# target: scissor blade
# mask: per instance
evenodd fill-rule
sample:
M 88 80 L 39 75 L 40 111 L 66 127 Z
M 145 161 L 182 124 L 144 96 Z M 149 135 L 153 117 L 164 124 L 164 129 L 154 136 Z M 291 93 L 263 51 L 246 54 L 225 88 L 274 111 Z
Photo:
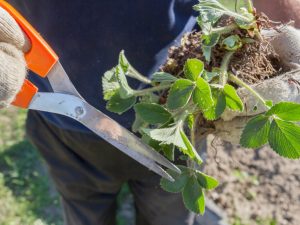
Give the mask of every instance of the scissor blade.
M 57 93 L 38 93 L 33 99 L 29 107 L 30 109 L 56 113 L 70 117 L 80 122 L 95 133 L 129 156 L 166 179 L 173 180 L 171 176 L 159 166 L 156 162 L 180 174 L 180 169 L 157 152 L 143 143 L 133 134 L 113 120 L 84 101 L 78 97 L 72 95 Z
M 62 93 L 74 95 L 80 98 L 82 98 L 73 84 L 70 80 L 66 72 L 63 67 L 59 61 L 57 61 L 55 65 L 52 68 L 47 75 L 47 77 L 50 83 L 52 88 L 55 93 Z

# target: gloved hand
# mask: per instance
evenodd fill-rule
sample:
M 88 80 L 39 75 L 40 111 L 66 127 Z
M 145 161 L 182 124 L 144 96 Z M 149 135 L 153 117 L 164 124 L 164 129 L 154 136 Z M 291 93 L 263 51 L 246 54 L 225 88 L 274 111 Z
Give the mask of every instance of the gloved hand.
M 271 100 L 275 103 L 282 101 L 296 102 L 300 103 L 300 96 L 299 92 L 300 76 L 300 31 L 290 26 L 283 26 L 280 33 L 273 30 L 263 31 L 263 36 L 270 38 L 272 44 L 275 50 L 285 64 L 294 69 L 293 71 L 284 74 L 257 84 L 250 86 L 255 90 L 266 100 Z M 238 91 L 240 97 L 246 104 L 245 111 L 241 113 L 226 110 L 221 119 L 215 123 L 216 127 L 216 131 L 215 135 L 226 141 L 230 142 L 233 144 L 238 144 L 243 130 L 247 122 L 255 115 L 265 112 L 266 108 L 246 90 L 241 87 Z
M 16 22 L 4 9 L 0 7 L 0 108 L 8 106 L 14 100 L 16 95 L 20 90 L 24 82 L 27 73 L 26 64 L 24 57 L 24 53 L 30 49 L 30 43 L 28 39 Z

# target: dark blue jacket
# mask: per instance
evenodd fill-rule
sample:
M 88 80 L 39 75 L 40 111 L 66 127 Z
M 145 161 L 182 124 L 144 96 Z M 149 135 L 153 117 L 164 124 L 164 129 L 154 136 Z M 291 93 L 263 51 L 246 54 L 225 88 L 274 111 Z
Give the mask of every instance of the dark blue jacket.
M 151 75 L 166 58 L 168 47 L 178 41 L 183 33 L 192 29 L 195 23 L 192 17 L 193 12 L 192 7 L 197 0 L 7 0 L 19 10 L 42 35 L 58 54 L 63 65 L 73 83 L 83 97 L 91 104 L 116 120 L 129 129 L 134 117 L 132 111 L 119 116 L 108 112 L 105 108 L 106 104 L 102 97 L 101 82 L 101 77 L 105 71 L 116 65 L 119 52 L 124 49 L 129 60 L 141 73 L 147 76 Z M 75 121 L 62 116 L 46 113 L 41 113 L 44 118 L 62 128 L 81 131 L 88 130 Z M 37 77 L 30 74 L 30 79 L 39 87 L 40 91 L 51 91 L 48 81 Z M 130 84 L 133 88 L 138 88 L 139 83 L 131 79 Z

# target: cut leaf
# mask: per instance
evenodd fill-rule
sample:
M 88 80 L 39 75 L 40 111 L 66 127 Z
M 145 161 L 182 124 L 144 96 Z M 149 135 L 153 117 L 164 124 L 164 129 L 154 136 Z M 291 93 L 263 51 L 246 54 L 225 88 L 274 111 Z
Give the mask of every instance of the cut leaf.
M 284 120 L 291 121 L 300 121 L 300 104 L 299 104 L 292 102 L 280 102 L 272 107 L 266 114 L 268 116 L 276 115 L 278 117 Z
M 133 96 L 134 92 L 134 90 L 129 87 L 126 76 L 125 75 L 123 68 L 119 65 L 116 68 L 116 77 L 118 82 L 120 86 L 120 92 L 119 90 L 120 96 L 123 99 L 131 98 Z
M 259 115 L 249 121 L 245 127 L 242 134 L 240 142 L 241 146 L 248 148 L 256 148 L 260 147 L 268 142 L 268 138 L 271 124 L 270 121 L 269 117 L 267 117 L 263 115 Z
M 138 114 L 141 119 L 150 124 L 161 124 L 165 123 L 170 120 L 172 115 L 162 106 L 158 104 L 152 103 L 137 103 L 134 108 L 136 113 Z
M 298 159 L 300 156 L 300 127 L 294 123 L 283 121 L 279 119 L 274 119 L 271 125 L 270 131 L 269 134 L 269 143 L 273 150 L 279 154 L 280 155 L 287 158 L 294 159 Z
M 168 73 L 162 72 L 157 72 L 153 74 L 152 78 L 152 82 L 174 82 L 178 79 L 172 75 Z
M 124 50 L 122 50 L 119 55 L 119 64 L 122 68 L 125 74 L 128 72 L 128 68 L 130 67 L 129 61 L 127 59 L 125 55 Z
M 222 46 L 227 50 L 231 51 L 235 51 L 243 46 L 243 44 L 239 36 L 237 35 L 232 35 L 226 38 L 222 41 Z
M 161 144 L 172 145 L 174 145 L 180 148 L 186 148 L 186 146 L 184 142 L 181 137 L 182 123 L 179 123 L 175 125 L 175 126 L 167 128 L 155 129 L 144 129 L 144 132 L 153 139 L 161 142 Z
M 129 110 L 136 102 L 136 97 L 126 98 L 128 99 L 122 99 L 120 96 L 119 92 L 118 92 L 113 96 L 112 96 L 110 100 L 108 102 L 106 107 L 107 109 L 108 110 L 115 113 L 121 114 Z
M 219 72 L 215 71 L 209 72 L 205 71 L 205 73 L 201 76 L 208 82 L 209 82 L 213 80 L 215 78 L 219 76 Z
M 181 137 L 185 145 L 185 147 L 184 148 L 180 148 L 181 151 L 185 154 L 189 156 L 190 158 L 191 159 L 198 163 L 199 165 L 202 164 L 203 161 L 196 150 L 190 142 L 188 138 L 184 132 L 182 131 L 180 131 Z
M 184 188 L 187 182 L 189 177 L 187 168 L 183 166 L 178 166 L 178 167 L 182 172 L 183 173 L 179 174 L 169 169 L 167 171 L 175 180 L 176 181 L 172 182 L 164 178 L 162 178 L 160 184 L 163 190 L 173 193 L 177 193 L 181 192 Z
M 196 176 L 192 176 L 190 177 L 189 177 L 188 181 L 185 186 L 182 194 L 184 203 L 187 208 L 193 212 L 199 214 L 199 213 L 203 215 L 205 211 L 205 198 L 204 193 L 200 185 L 195 177 Z
M 205 111 L 212 107 L 213 107 L 214 103 L 212 96 L 211 89 L 209 83 L 202 78 L 200 76 L 197 80 L 196 85 L 196 87 L 193 94 L 193 100 L 196 105 L 202 110 Z
M 185 64 L 184 69 L 184 73 L 186 78 L 190 80 L 195 81 L 200 77 L 204 70 L 204 63 L 201 61 L 197 59 L 188 59 Z
M 219 185 L 219 183 L 216 179 L 201 172 L 200 171 L 196 171 L 197 180 L 202 188 L 209 190 L 214 189 Z
M 195 87 L 193 82 L 189 80 L 183 79 L 179 79 L 173 84 L 170 90 L 167 101 L 167 105 L 168 109 L 173 110 L 180 108 L 186 105 L 189 101 L 193 92 L 194 88 Z
M 116 78 L 115 73 L 115 68 L 113 68 L 105 73 L 102 78 L 102 85 L 103 95 L 105 100 L 110 100 L 113 95 L 117 92 L 119 91 L 120 86 Z
M 212 107 L 207 110 L 203 112 L 205 118 L 209 120 L 215 120 L 219 118 L 225 110 L 226 106 L 226 100 L 225 95 L 223 91 L 217 88 L 213 88 L 212 91 L 212 95 L 214 102 L 214 103 L 213 107 Z
M 242 112 L 244 109 L 244 105 L 242 101 L 238 95 L 234 87 L 228 84 L 227 83 L 224 87 L 224 91 L 226 102 L 226 106 L 230 109 L 236 111 L 238 111 Z

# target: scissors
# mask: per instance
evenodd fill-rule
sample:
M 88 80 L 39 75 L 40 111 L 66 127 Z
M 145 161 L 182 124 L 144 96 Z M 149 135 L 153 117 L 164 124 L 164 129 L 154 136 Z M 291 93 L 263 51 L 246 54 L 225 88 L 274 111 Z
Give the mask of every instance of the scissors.
M 74 86 L 60 63 L 57 55 L 47 43 L 21 14 L 4 0 L 0 0 L 0 7 L 4 8 L 16 21 L 31 41 L 31 50 L 24 55 L 29 69 L 36 74 L 44 78 L 48 78 L 54 92 L 38 92 L 38 88 L 32 83 L 26 79 L 21 90 L 17 95 L 12 105 L 22 108 L 54 113 L 66 116 L 76 120 L 121 151 L 140 163 L 159 175 L 173 182 L 174 178 L 160 166 L 165 167 L 180 174 L 180 169 L 156 151 L 142 142 L 133 134 L 103 113 L 92 106 L 83 99 Z

